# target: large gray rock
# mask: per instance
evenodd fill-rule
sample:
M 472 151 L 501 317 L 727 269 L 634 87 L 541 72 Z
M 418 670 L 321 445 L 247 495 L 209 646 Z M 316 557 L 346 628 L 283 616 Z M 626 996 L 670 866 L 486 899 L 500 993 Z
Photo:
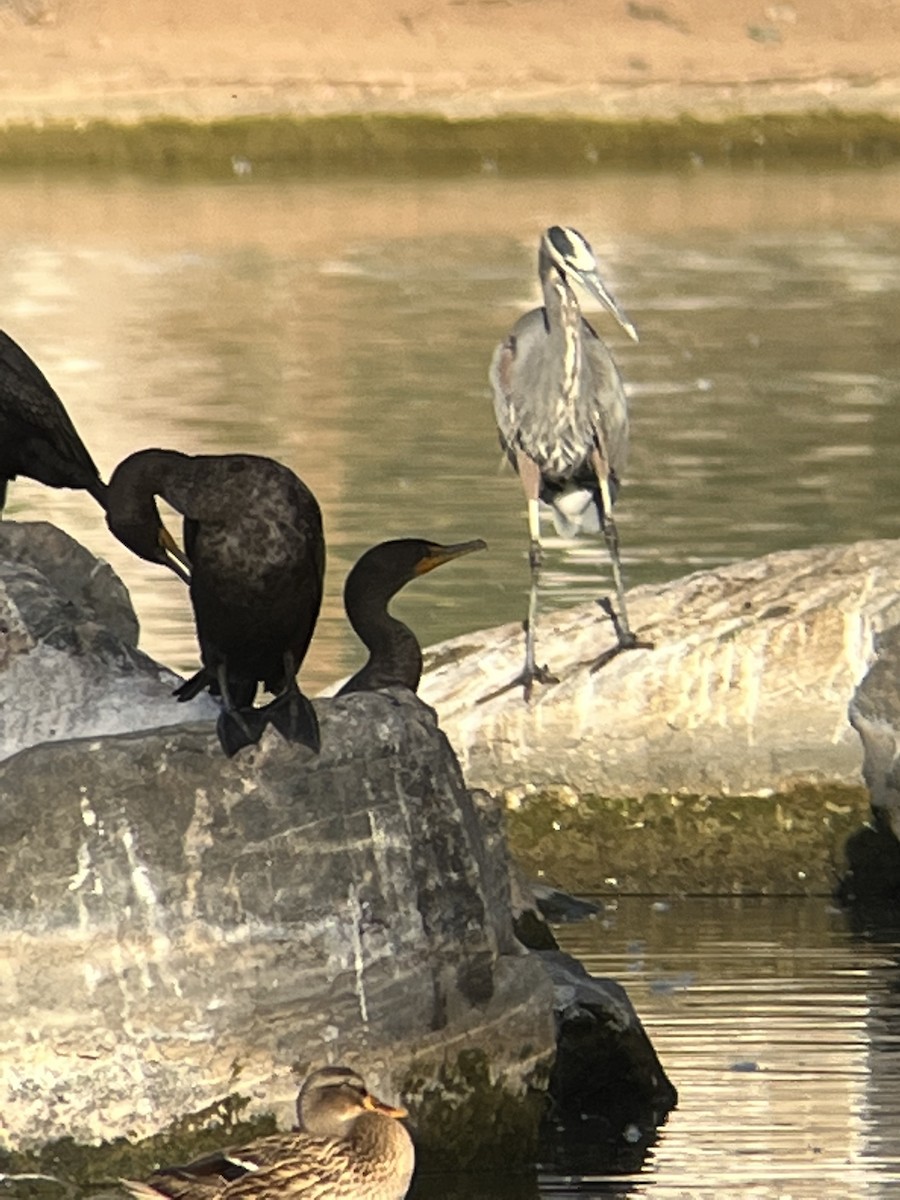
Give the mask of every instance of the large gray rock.
M 0 1048 L 0 1110 L 10 1146 L 36 1145 L 65 1134 L 86 1142 L 124 1132 L 141 1137 L 238 1091 L 289 1127 L 298 1079 L 309 1065 L 338 1060 L 357 1064 L 390 1096 L 401 1091 L 419 1115 L 425 1142 L 433 1141 L 442 1106 L 461 1107 L 471 1096 L 454 1073 L 480 1055 L 499 1103 L 522 1103 L 528 1089 L 544 1087 L 553 1053 L 552 987 L 542 963 L 515 941 L 498 864 L 488 859 L 479 816 L 431 711 L 403 690 L 318 703 L 323 745 L 318 758 L 269 731 L 258 746 L 227 761 L 208 725 L 45 745 L 26 750 L 0 766 L 0 1004 L 4 1034 Z M 523 1136 L 537 1115 L 532 1107 L 517 1130 Z M 467 1131 L 468 1152 L 479 1149 L 475 1128 Z
M 112 569 L 52 524 L 4 522 L 0 522 L 0 759 L 40 742 L 158 727 L 218 713 L 217 705 L 206 693 L 186 708 L 171 696 L 179 678 L 137 650 L 138 623 L 127 592 Z
M 420 695 L 437 710 L 471 785 L 494 789 L 560 784 L 606 796 L 641 796 L 654 793 L 735 794 L 781 791 L 806 783 L 858 784 L 860 764 L 859 744 L 846 719 L 848 700 L 874 659 L 875 635 L 900 621 L 900 541 L 873 541 L 781 553 L 694 574 L 661 586 L 636 588 L 628 596 L 634 628 L 656 648 L 624 653 L 593 674 L 589 665 L 614 642 L 609 621 L 595 603 L 541 616 L 537 654 L 561 679 L 556 686 L 536 686 L 531 704 L 524 703 L 520 687 L 482 703 L 484 697 L 516 675 L 522 665 L 523 637 L 519 624 L 473 633 L 429 649 Z

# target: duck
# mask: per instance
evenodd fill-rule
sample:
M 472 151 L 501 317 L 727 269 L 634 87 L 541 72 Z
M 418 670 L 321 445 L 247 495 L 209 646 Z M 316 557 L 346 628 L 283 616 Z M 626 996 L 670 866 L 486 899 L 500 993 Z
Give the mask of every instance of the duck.
M 104 508 L 107 487 L 57 393 L 25 350 L 4 331 L 0 331 L 0 516 L 5 506 L 8 483 L 21 475 L 52 487 L 85 490 Z
M 421 647 L 416 636 L 409 627 L 388 612 L 388 603 L 407 583 L 445 563 L 470 553 L 487 548 L 482 539 L 447 545 L 419 538 L 404 538 L 382 542 L 368 549 L 353 566 L 346 580 L 344 590 L 344 607 L 350 624 L 369 652 L 368 661 L 336 691 L 338 696 L 396 686 L 404 686 L 415 692 L 420 682 L 423 663 Z
M 188 455 L 175 450 L 154 448 L 137 451 L 118 464 L 110 478 L 107 494 L 107 525 L 116 538 L 144 560 L 164 564 L 188 582 L 203 667 L 173 693 L 186 702 L 206 689 L 222 698 L 223 710 L 216 725 L 219 741 L 227 757 L 258 741 L 266 725 L 273 724 L 286 739 L 320 751 L 319 727 L 314 708 L 298 687 L 296 676 L 306 654 L 320 610 L 324 580 L 325 548 L 321 512 L 314 494 L 292 470 L 271 458 L 249 454 Z M 165 543 L 156 497 L 161 496 L 183 516 L 184 557 L 190 573 L 184 572 Z M 260 683 L 276 697 L 260 709 L 252 707 Z
M 415 1163 L 414 1144 L 402 1122 L 407 1110 L 387 1104 L 371 1094 L 359 1073 L 340 1065 L 315 1070 L 304 1082 L 297 1100 L 299 1131 L 271 1135 L 203 1157 L 187 1165 L 160 1169 L 143 1182 L 123 1178 L 122 1184 L 136 1200 L 272 1200 L 277 1196 L 296 1196 L 306 1200 L 403 1200 L 409 1190 Z

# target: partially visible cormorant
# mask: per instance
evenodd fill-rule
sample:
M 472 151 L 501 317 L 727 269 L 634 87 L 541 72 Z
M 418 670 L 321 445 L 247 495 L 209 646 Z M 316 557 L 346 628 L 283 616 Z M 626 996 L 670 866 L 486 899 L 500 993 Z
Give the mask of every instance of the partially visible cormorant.
M 416 577 L 465 554 L 487 547 L 482 539 L 451 545 L 442 545 L 418 539 L 397 539 L 376 545 L 364 553 L 350 571 L 344 587 L 344 605 L 351 625 L 369 651 L 369 658 L 365 665 L 340 688 L 337 695 L 401 685 L 416 691 L 422 670 L 422 652 L 415 634 L 403 623 L 389 614 L 387 608 L 389 601 L 402 587 Z
M 319 729 L 313 706 L 297 687 L 296 674 L 309 646 L 321 604 L 325 556 L 321 514 L 315 496 L 291 470 L 270 458 L 246 454 L 189 456 L 172 450 L 148 449 L 133 454 L 117 466 L 109 483 L 107 524 L 114 535 L 140 557 L 178 569 L 160 543 L 161 522 L 155 497 L 161 496 L 184 516 L 184 545 L 191 568 L 190 590 L 203 668 L 174 692 L 180 700 L 190 700 L 205 688 L 222 696 L 224 707 L 216 731 L 227 755 L 257 741 L 268 721 L 287 738 L 319 750 Z M 259 710 L 252 707 L 259 682 L 277 698 Z
M 86 490 L 105 508 L 106 488 L 90 455 L 80 438 L 60 399 L 39 368 L 18 344 L 4 332 L 0 331 L 0 514 L 4 508 L 8 483 L 20 474 L 52 487 Z

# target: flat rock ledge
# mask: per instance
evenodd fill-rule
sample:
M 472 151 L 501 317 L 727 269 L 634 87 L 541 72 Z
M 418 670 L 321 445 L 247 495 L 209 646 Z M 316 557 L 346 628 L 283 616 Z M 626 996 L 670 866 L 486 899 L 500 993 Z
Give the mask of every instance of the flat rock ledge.
M 519 687 L 483 702 L 483 698 L 514 677 L 522 665 L 523 635 L 519 624 L 478 632 L 429 648 L 420 696 L 435 708 L 472 786 L 523 793 L 557 785 L 604 797 L 641 797 L 651 795 L 772 795 L 813 783 L 860 787 L 861 747 L 847 720 L 847 704 L 875 658 L 877 635 L 900 621 L 900 541 L 884 540 L 783 552 L 690 575 L 661 586 L 635 588 L 628 595 L 633 627 L 655 648 L 623 653 L 594 673 L 590 664 L 614 642 L 610 622 L 596 603 L 542 615 L 537 657 L 560 677 L 558 685 L 538 686 L 527 704 Z

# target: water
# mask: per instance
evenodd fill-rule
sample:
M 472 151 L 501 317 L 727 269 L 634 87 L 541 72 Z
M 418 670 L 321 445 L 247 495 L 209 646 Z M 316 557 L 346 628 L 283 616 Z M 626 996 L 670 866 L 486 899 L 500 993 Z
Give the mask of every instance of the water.
M 635 896 L 621 899 L 596 920 L 556 930 L 563 948 L 579 957 L 593 974 L 612 976 L 624 983 L 680 1099 L 645 1158 L 627 1175 L 565 1179 L 542 1173 L 537 1181 L 469 1181 L 464 1186 L 420 1182 L 415 1200 L 444 1200 L 465 1194 L 469 1200 L 595 1197 L 607 1200 L 721 1200 L 732 1195 L 764 1200 L 868 1200 L 900 1195 L 900 1073 L 896 1070 L 900 1035 L 900 928 L 860 929 L 822 897 L 800 900 L 709 898 L 662 902 Z
M 105 475 L 133 449 L 161 444 L 196 453 L 246 450 L 278 456 L 305 477 L 323 503 L 329 555 L 325 609 L 302 678 L 311 693 L 357 665 L 361 654 L 342 616 L 343 575 L 363 548 L 385 537 L 420 534 L 449 542 L 482 535 L 491 547 L 410 586 L 395 606 L 427 642 L 522 616 L 526 583 L 524 506 L 516 479 L 500 470 L 485 371 L 495 342 L 534 299 L 537 234 L 550 222 L 572 223 L 592 239 L 611 287 L 642 333 L 635 347 L 604 321 L 632 397 L 632 454 L 618 511 L 628 582 L 662 581 L 690 570 L 787 547 L 896 534 L 900 517 L 900 355 L 900 245 L 896 170 L 806 174 L 700 171 L 678 175 L 631 174 L 548 181 L 266 183 L 244 178 L 224 185 L 34 179 L 0 181 L 2 325 L 29 349 L 63 397 Z M 629 898 L 608 919 L 561 932 L 565 945 L 595 971 L 624 981 L 682 1101 L 633 1177 L 590 1181 L 421 1181 L 418 1200 L 532 1200 L 540 1196 L 843 1198 L 891 1196 L 900 1188 L 900 1084 L 894 1057 L 900 1043 L 898 938 L 857 933 L 825 901 L 679 901 L 666 910 Z M 110 536 L 90 499 L 21 481 L 11 487 L 7 516 L 52 519 L 113 563 L 132 591 L 149 653 L 189 672 L 197 660 L 187 596 L 179 581 L 129 555 Z M 594 543 L 548 541 L 546 585 L 558 604 L 592 597 L 607 579 L 603 552 Z
M 388 536 L 421 535 L 448 541 L 484 536 L 490 552 L 462 560 L 407 588 L 395 606 L 426 644 L 479 626 L 521 619 L 527 582 L 525 506 L 515 477 L 501 468 L 485 374 L 494 343 L 536 296 L 537 235 L 551 220 L 571 223 L 591 237 L 608 281 L 642 334 L 637 347 L 601 317 L 632 396 L 632 451 L 618 514 L 628 582 L 649 582 L 780 548 L 895 534 L 900 516 L 900 482 L 895 467 L 900 439 L 900 249 L 896 170 L 816 174 L 696 170 L 679 175 L 616 174 L 557 181 L 258 182 L 253 176 L 218 185 L 16 178 L 0 182 L 2 325 L 29 349 L 63 397 L 105 476 L 132 449 L 163 444 L 190 452 L 253 451 L 281 458 L 308 480 L 324 507 L 329 559 L 323 615 L 302 678 L 311 693 L 358 665 L 362 654 L 343 617 L 340 594 L 346 570 L 365 547 Z M 195 669 L 197 654 L 187 596 L 177 580 L 131 556 L 110 537 L 90 499 L 22 481 L 10 487 L 8 517 L 53 519 L 115 565 L 132 591 L 148 652 L 183 672 Z M 605 555 L 595 538 L 566 543 L 549 536 L 545 582 L 553 604 L 581 601 L 609 586 Z

